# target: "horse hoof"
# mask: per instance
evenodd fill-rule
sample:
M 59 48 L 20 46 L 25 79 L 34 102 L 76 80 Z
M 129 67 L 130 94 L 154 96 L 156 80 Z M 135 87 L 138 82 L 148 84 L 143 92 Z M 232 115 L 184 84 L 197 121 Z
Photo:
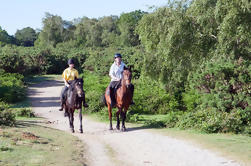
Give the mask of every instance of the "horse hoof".
M 113 130 L 113 128 L 109 128 L 109 130 Z
M 120 127 L 119 126 L 116 127 L 118 131 L 119 129 L 120 131 Z
M 64 117 L 68 117 L 68 113 L 64 113 Z
M 126 130 L 126 128 L 122 128 L 122 132 L 125 132 Z
M 76 131 L 72 130 L 72 134 L 73 133 Z
M 80 130 L 80 133 L 83 133 L 83 130 Z

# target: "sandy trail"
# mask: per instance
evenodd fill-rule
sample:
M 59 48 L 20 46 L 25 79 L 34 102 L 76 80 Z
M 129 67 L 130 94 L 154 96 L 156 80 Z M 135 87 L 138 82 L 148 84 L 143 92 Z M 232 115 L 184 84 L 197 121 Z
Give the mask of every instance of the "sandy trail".
M 93 166 L 119 166 L 123 165 L 128 166 L 239 166 L 240 164 L 235 161 L 224 158 L 208 150 L 197 147 L 189 143 L 155 133 L 150 132 L 146 129 L 134 127 L 129 127 L 127 132 L 121 132 L 116 130 L 110 131 L 108 129 L 110 124 L 99 123 L 83 116 L 83 127 L 84 133 L 82 134 L 78 133 L 79 127 L 79 120 L 77 114 L 74 121 L 76 133 L 73 134 L 83 141 L 86 148 L 84 157 L 85 156 L 88 165 Z M 63 112 L 58 112 L 59 104 L 59 95 L 63 84 L 61 81 L 54 80 L 50 81 L 45 81 L 38 84 L 34 85 L 29 88 L 29 97 L 32 102 L 32 106 L 33 110 L 38 116 L 46 118 L 47 123 L 48 121 L 50 127 L 70 132 L 68 118 L 63 117 Z

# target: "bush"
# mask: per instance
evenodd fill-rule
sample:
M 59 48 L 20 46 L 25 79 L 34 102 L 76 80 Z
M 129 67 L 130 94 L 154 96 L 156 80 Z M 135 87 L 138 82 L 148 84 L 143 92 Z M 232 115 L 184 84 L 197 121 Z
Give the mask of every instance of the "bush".
M 82 78 L 84 78 L 84 89 L 86 93 L 86 100 L 89 106 L 87 110 L 89 112 L 98 112 L 104 107 L 104 103 L 102 101 L 102 96 L 104 95 L 106 87 L 109 85 L 109 77 L 100 77 L 96 74 L 88 71 L 81 75 Z
M 35 117 L 35 116 L 34 112 L 30 109 L 26 108 L 22 108 L 20 109 L 19 109 L 15 111 L 15 115 L 18 117 L 27 117 L 32 118 L 30 117 Z
M 165 123 L 165 127 L 170 128 L 171 128 L 175 127 L 180 118 L 180 116 L 184 115 L 182 114 L 184 113 L 180 111 L 176 112 L 170 111 L 172 112 L 167 113 L 167 115 L 164 121 Z
M 167 93 L 163 87 L 162 89 L 162 84 L 157 81 L 154 81 L 147 77 L 142 76 L 140 79 L 135 80 L 131 81 L 135 84 L 134 100 L 136 104 L 131 107 L 130 106 L 130 110 L 133 110 L 133 112 L 143 114 L 141 113 L 148 114 L 165 114 L 171 111 L 178 111 L 179 107 L 179 103 L 175 96 L 173 96 Z
M 208 107 L 212 107 L 225 112 L 232 112 L 230 111 L 237 108 L 244 109 L 251 105 L 250 97 L 251 97 L 248 89 L 250 85 L 251 79 L 251 66 L 247 60 L 240 59 L 236 60 L 230 57 L 223 57 L 216 57 L 210 61 L 202 65 L 201 69 L 196 72 L 190 74 L 189 83 L 190 89 L 194 89 L 200 94 L 201 100 L 198 106 L 202 109 L 207 109 Z
M 9 102 L 13 103 L 14 102 L 20 101 L 24 98 L 26 94 L 26 90 L 24 84 L 22 80 L 23 80 L 23 76 L 19 74 L 7 73 L 4 72 L 0 70 L 0 98 L 1 100 L 9 103 Z
M 13 126 L 14 126 L 15 122 L 15 115 L 9 108 L 9 107 L 6 103 L 2 102 L 0 102 L 0 125 Z

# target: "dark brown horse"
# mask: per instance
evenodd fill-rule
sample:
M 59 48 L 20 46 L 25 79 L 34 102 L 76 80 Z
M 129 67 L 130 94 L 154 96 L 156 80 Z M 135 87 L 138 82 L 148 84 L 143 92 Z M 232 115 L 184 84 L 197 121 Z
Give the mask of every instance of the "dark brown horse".
M 66 101 L 64 105 L 65 113 L 65 115 L 67 115 L 69 119 L 69 121 L 70 127 L 72 132 L 74 132 L 74 113 L 75 109 L 79 109 L 80 128 L 80 132 L 83 133 L 82 124 L 82 104 L 86 103 L 85 102 L 85 95 L 83 89 L 83 79 L 75 79 L 70 85 L 69 89 L 68 89 L 66 97 Z
M 122 131 L 126 131 L 125 123 L 126 115 L 128 109 L 130 104 L 131 104 L 132 96 L 133 95 L 130 87 L 131 85 L 131 81 L 132 75 L 130 69 L 126 68 L 124 68 L 123 75 L 123 77 L 121 81 L 121 87 L 118 88 L 115 94 L 116 102 L 116 106 L 118 109 L 117 113 L 116 111 L 117 121 L 117 125 L 116 127 L 119 131 L 120 127 L 120 121 L 119 114 L 122 120 Z M 110 123 L 110 130 L 112 130 L 112 113 L 111 100 L 109 95 L 107 95 L 107 91 L 108 89 L 107 87 L 105 95 L 106 105 L 108 106 L 108 110 Z

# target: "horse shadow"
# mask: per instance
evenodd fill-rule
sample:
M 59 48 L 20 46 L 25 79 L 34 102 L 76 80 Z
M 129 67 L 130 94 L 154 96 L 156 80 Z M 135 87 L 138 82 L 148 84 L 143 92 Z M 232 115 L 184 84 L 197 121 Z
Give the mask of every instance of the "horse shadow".
M 126 132 L 131 132 L 141 130 L 145 130 L 154 129 L 154 127 L 148 126 L 141 126 L 137 127 L 128 127 L 126 128 Z

